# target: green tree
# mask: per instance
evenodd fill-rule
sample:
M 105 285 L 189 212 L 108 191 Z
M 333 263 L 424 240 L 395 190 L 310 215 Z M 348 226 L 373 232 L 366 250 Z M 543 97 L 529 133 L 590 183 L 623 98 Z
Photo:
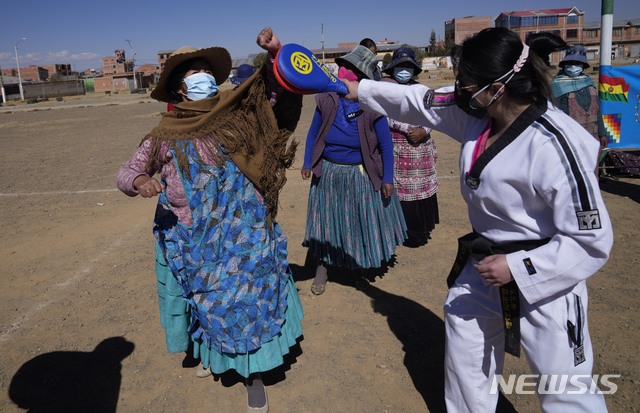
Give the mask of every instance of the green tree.
M 432 29 L 429 40 L 429 47 L 428 54 L 434 56 L 436 51 L 437 45 L 437 40 L 435 30 Z
M 449 34 L 445 36 L 445 44 L 444 49 L 445 47 L 445 54 L 450 54 L 451 51 L 455 45 L 455 43 L 454 38 L 452 34 Z
M 386 53 L 383 57 L 383 67 L 386 67 L 392 60 L 392 56 L 390 53 Z
M 261 53 L 256 56 L 253 61 L 253 67 L 256 69 L 260 69 L 267 60 L 267 52 L 263 52 L 265 53 Z

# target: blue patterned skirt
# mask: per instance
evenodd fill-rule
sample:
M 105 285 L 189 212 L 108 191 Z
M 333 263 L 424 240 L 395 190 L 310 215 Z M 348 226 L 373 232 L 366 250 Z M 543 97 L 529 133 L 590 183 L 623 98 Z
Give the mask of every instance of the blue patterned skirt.
M 390 198 L 384 199 L 381 192 L 375 190 L 368 176 L 361 165 L 340 165 L 323 160 L 321 177 L 313 176 L 309 196 L 306 229 L 304 244 L 315 257 L 327 264 L 352 270 L 381 267 L 385 262 L 390 260 L 395 253 L 396 246 L 401 245 L 406 237 L 406 224 L 396 192 Z
M 282 363 L 283 356 L 302 334 L 301 324 L 302 312 L 287 260 L 287 241 L 277 223 L 268 224 L 265 202 L 253 185 L 231 160 L 225 161 L 221 166 L 200 164 L 193 144 L 185 143 L 190 169 L 189 177 L 180 173 L 193 220 L 190 226 L 176 220 L 164 191 L 159 196 L 154 229 L 161 257 L 181 291 L 189 311 L 187 331 L 195 345 L 195 357 L 200 357 L 205 368 L 210 366 L 217 374 L 232 368 L 245 377 L 254 372 L 269 370 Z M 178 318 L 165 315 L 160 317 L 164 326 L 176 329 L 176 344 L 180 335 Z M 178 313 L 180 307 L 177 303 L 161 302 L 161 309 Z M 173 300 L 168 277 L 157 277 L 163 278 L 167 297 Z
M 203 344 L 201 339 L 195 340 L 190 337 L 188 331 L 191 315 L 187 300 L 183 298 L 182 289 L 168 267 L 160 249 L 156 245 L 156 271 L 161 324 L 164 329 L 167 348 L 169 352 L 187 352 L 189 341 L 193 341 L 193 357 L 200 359 L 204 368 L 210 367 L 213 372 L 217 374 L 233 369 L 246 378 L 251 374 L 270 370 L 283 364 L 284 356 L 290 352 L 290 348 L 295 345 L 302 334 L 303 309 L 293 279 L 289 276 L 287 286 L 288 291 L 287 300 L 288 305 L 285 314 L 285 320 L 280 331 L 271 342 L 263 343 L 259 349 L 246 353 L 219 353 Z

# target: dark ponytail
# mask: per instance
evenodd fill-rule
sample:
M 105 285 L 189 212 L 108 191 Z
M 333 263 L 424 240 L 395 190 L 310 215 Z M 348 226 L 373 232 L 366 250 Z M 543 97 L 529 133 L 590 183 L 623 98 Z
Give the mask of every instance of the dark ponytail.
M 527 36 L 525 43 L 545 62 L 547 66 L 550 66 L 550 59 L 549 57 L 551 53 L 564 50 L 568 47 L 567 43 L 560 37 L 554 34 L 547 32 L 542 32 L 538 33 L 533 33 Z

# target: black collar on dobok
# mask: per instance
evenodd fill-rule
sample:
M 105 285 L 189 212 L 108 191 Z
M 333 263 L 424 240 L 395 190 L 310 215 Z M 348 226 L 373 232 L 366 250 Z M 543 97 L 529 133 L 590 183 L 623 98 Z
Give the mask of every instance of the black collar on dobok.
M 480 175 L 483 169 L 487 166 L 489 162 L 519 136 L 533 123 L 541 117 L 547 111 L 547 100 L 532 103 L 523 113 L 522 112 L 502 135 L 499 139 L 483 152 L 474 163 L 470 171 L 465 174 L 465 181 L 467 186 L 474 190 L 478 188 L 480 184 Z

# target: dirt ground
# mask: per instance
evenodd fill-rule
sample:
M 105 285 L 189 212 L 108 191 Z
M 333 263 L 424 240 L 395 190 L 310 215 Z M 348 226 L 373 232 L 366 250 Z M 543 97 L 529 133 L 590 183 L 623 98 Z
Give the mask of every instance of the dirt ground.
M 0 412 L 69 412 L 245 412 L 245 390 L 234 375 L 196 379 L 194 368 L 182 368 L 183 354 L 167 354 L 158 316 L 151 227 L 155 201 L 127 197 L 115 189 L 115 173 L 134 151 L 141 138 L 158 122 L 165 105 L 150 100 L 147 95 L 92 96 L 0 108 L 0 206 L 5 234 L 0 240 L 0 253 L 3 258 L 0 297 Z M 294 136 L 301 141 L 297 159 L 283 191 L 278 219 L 289 239 L 289 258 L 304 309 L 304 338 L 283 367 L 266 375 L 271 412 L 443 412 L 443 371 L 444 331 L 441 308 L 446 294 L 445 280 L 455 256 L 456 239 L 470 230 L 458 188 L 457 143 L 437 132 L 440 221 L 427 245 L 416 249 L 398 247 L 395 263 L 377 275 L 369 292 L 360 292 L 333 270 L 324 296 L 310 294 L 312 270 L 305 267 L 306 249 L 302 247 L 309 183 L 300 178 L 304 141 L 314 108 L 312 96 L 304 99 L 303 117 Z M 640 412 L 640 337 L 639 304 L 640 198 L 639 181 L 603 179 L 601 186 L 615 229 L 615 244 L 609 262 L 590 281 L 590 328 L 595 350 L 594 374 L 618 374 L 616 393 L 606 397 L 610 412 Z M 534 395 L 509 395 L 500 402 L 500 411 L 535 412 L 540 410 Z M 527 374 L 526 360 L 507 356 L 505 374 Z

